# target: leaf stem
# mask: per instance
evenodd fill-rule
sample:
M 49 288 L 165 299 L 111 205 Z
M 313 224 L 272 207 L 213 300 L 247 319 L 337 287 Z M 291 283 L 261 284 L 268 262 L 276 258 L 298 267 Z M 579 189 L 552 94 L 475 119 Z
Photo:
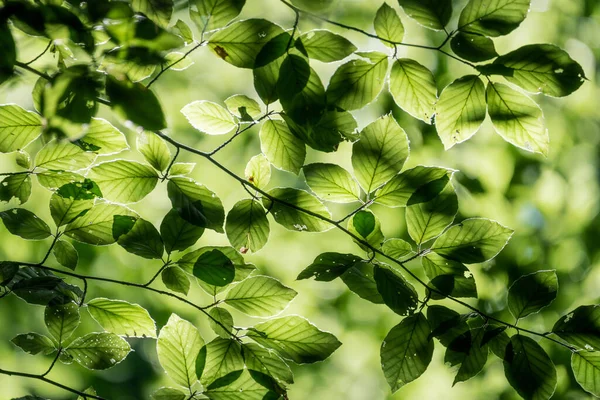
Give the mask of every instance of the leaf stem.
M 205 45 L 208 42 L 202 41 L 196 45 L 189 50 L 179 59 L 170 64 L 166 67 L 161 69 L 161 70 L 146 86 L 146 88 L 150 88 L 150 86 L 154 84 L 160 77 L 163 73 L 167 71 L 172 67 L 184 59 L 190 54 L 197 49 Z

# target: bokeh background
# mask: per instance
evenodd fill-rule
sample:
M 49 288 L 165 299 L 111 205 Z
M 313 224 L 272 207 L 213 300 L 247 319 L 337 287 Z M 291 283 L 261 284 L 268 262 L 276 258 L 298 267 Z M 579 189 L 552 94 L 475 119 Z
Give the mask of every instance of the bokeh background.
M 411 140 L 411 154 L 406 168 L 420 164 L 445 166 L 460 170 L 454 181 L 460 204 L 459 218 L 479 216 L 495 219 L 517 231 L 507 248 L 494 260 L 472 267 L 480 296 L 477 307 L 512 321 L 506 309 L 506 288 L 516 277 L 541 269 L 556 269 L 561 286 L 556 301 L 543 312 L 521 321 L 524 327 L 546 332 L 561 315 L 580 305 L 600 302 L 600 197 L 599 174 L 600 150 L 600 0 L 533 0 L 530 14 L 518 30 L 494 41 L 500 54 L 529 43 L 554 43 L 565 49 L 583 66 L 589 81 L 567 98 L 557 99 L 535 96 L 544 110 L 551 140 L 548 158 L 517 150 L 494 133 L 488 119 L 474 138 L 445 152 L 434 128 L 416 120 L 397 108 L 385 90 L 373 104 L 355 113 L 360 128 L 391 110 Z M 298 273 L 323 251 L 363 253 L 346 235 L 335 231 L 318 234 L 290 232 L 272 222 L 270 241 L 258 254 L 245 256 L 263 273 L 277 277 L 300 293 L 285 313 L 304 315 L 318 326 L 335 334 L 344 344 L 326 362 L 293 367 L 296 381 L 289 393 L 290 399 L 334 399 L 359 400 L 408 399 L 518 399 L 504 378 L 502 362 L 491 353 L 484 371 L 469 381 L 452 386 L 455 371 L 444 365 L 442 346 L 437 342 L 433 360 L 425 374 L 392 396 L 380 370 L 379 349 L 384 336 L 401 319 L 383 306 L 371 304 L 350 293 L 342 282 L 294 281 Z M 215 148 L 224 138 L 204 136 L 189 125 L 179 110 L 191 101 L 203 99 L 219 102 L 238 92 L 256 98 L 250 70 L 239 70 L 221 60 L 204 47 L 190 55 L 195 64 L 183 72 L 169 71 L 153 86 L 166 112 L 171 134 L 181 141 L 205 150 Z M 96 374 L 75 365 L 57 365 L 50 377 L 82 390 L 92 384 L 103 397 L 118 400 L 148 399 L 152 390 L 170 383 L 157 362 L 154 339 L 133 339 L 134 352 L 116 368 Z M 44 372 L 52 358 L 26 355 L 9 342 L 16 334 L 33 331 L 44 333 L 43 307 L 28 305 L 11 295 L 0 300 L 0 367 L 35 373 Z M 161 264 L 135 257 L 116 246 L 96 248 L 74 243 L 81 257 L 78 272 L 145 283 Z M 173 311 L 196 324 L 206 340 L 214 336 L 203 316 L 178 302 L 140 290 L 97 282 L 90 285 L 89 298 L 104 296 L 136 302 L 147 308 L 161 327 Z M 218 194 L 227 209 L 247 194 L 226 175 L 204 161 L 183 153 L 179 161 L 199 162 L 192 176 Z M 415 58 L 435 72 L 439 90 L 458 77 L 473 72 L 468 67 L 428 50 L 399 48 L 400 55 Z M 381 1 L 340 0 L 329 18 L 372 31 L 372 20 Z M 0 225 L 0 259 L 30 261 L 42 259 L 50 241 L 28 242 L 11 235 Z M 260 151 L 257 128 L 252 128 L 217 156 L 220 161 L 242 176 L 246 162 Z M 585 399 L 591 397 L 579 388 L 570 372 L 568 350 L 541 342 L 557 365 L 559 382 L 554 399 Z M 0 400 L 34 393 L 52 399 L 71 399 L 64 391 L 40 382 L 0 375 Z M 276 0 L 249 0 L 241 17 L 264 17 L 291 28 L 294 14 Z M 37 77 L 27 73 L 0 87 L 0 101 L 33 109 L 31 90 Z M 157 226 L 170 208 L 165 183 L 133 208 Z M 387 237 L 407 238 L 403 210 L 374 206 Z M 442 33 L 428 32 L 399 11 L 406 29 L 406 42 L 437 45 L 445 38 Z M 350 169 L 350 144 L 344 142 L 337 153 L 327 155 L 310 150 L 306 162 L 329 161 Z M 26 207 L 49 221 L 48 191 L 36 184 Z M 19 39 L 19 61 L 29 60 L 44 49 L 45 41 L 20 34 Z M 333 28 L 364 50 L 387 50 L 382 44 L 356 33 Z M 302 177 L 273 169 L 272 186 L 304 186 Z M 226 236 L 207 231 L 195 246 L 227 244 Z M 135 134 L 124 128 L 104 106 L 100 114 L 126 131 L 131 147 L 135 147 Z M 338 64 L 322 64 L 312 63 L 326 83 Z M 188 298 L 202 305 L 212 300 L 194 284 Z M 14 154 L 1 154 L 0 171 L 15 171 Z M 80 334 L 100 329 L 83 311 Z M 55 64 L 56 59 L 51 53 L 32 64 L 40 70 Z M 320 22 L 302 18 L 299 29 L 332 28 Z M 233 311 L 237 327 L 260 322 Z M 118 156 L 141 161 L 141 155 L 132 150 Z M 333 214 L 341 217 L 351 209 L 332 205 Z M 180 10 L 175 17 L 189 22 L 187 10 Z M 34 154 L 41 146 L 36 142 L 26 150 Z M 454 20 L 465 1 L 456 1 Z M 2 211 L 15 204 L 0 204 Z M 418 271 L 418 262 L 409 266 Z

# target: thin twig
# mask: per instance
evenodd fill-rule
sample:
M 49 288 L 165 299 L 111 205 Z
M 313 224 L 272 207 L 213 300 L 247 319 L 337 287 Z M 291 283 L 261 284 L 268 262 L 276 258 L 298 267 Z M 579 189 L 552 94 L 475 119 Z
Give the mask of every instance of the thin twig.
M 31 64 L 36 61 L 41 57 L 48 51 L 51 46 L 53 42 L 51 39 L 48 44 L 42 53 L 41 53 L 30 61 L 24 64 L 27 65 Z
M 161 70 L 146 86 L 146 88 L 150 88 L 150 86 L 156 82 L 163 73 L 167 71 L 172 67 L 187 57 L 187 56 L 200 47 L 204 46 L 207 42 L 202 41 L 186 52 L 182 57 Z
M 29 66 L 28 64 L 22 62 L 16 61 L 15 66 L 19 67 L 35 74 L 49 81 L 52 81 L 52 77 L 47 74 Z
M 238 128 L 235 133 L 231 137 L 209 153 L 205 153 L 210 156 L 215 154 L 231 143 L 234 139 L 260 122 L 275 113 L 272 111 L 265 114 L 257 119 L 253 121 L 246 127 L 240 130 L 238 124 Z
M 47 370 L 43 374 L 39 375 L 43 377 L 49 374 L 52 370 L 60 356 L 62 352 L 62 347 L 60 347 L 57 349 L 57 353 L 55 357 Z
M 166 169 L 162 178 L 161 181 L 164 181 L 168 176 L 170 171 L 178 156 L 180 152 L 180 148 L 176 148 L 176 152 L 174 156 L 172 158 L 170 162 L 170 163 Z

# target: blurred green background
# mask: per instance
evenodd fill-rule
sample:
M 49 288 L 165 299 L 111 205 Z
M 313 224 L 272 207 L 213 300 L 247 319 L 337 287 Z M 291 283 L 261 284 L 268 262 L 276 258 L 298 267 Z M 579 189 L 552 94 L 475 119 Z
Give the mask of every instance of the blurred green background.
M 406 168 L 421 164 L 445 166 L 460 170 L 454 181 L 460 204 L 459 218 L 473 216 L 493 218 L 517 231 L 506 249 L 492 262 L 472 266 L 480 297 L 477 307 L 512 322 L 506 308 L 506 286 L 521 275 L 541 269 L 557 269 L 560 286 L 558 297 L 548 309 L 523 321 L 523 327 L 547 332 L 559 316 L 580 305 L 600 303 L 600 192 L 599 177 L 600 147 L 600 0 L 533 0 L 530 14 L 518 30 L 495 41 L 500 54 L 529 43 L 554 43 L 565 49 L 583 67 L 589 80 L 576 92 L 563 100 L 536 96 L 544 111 L 551 141 L 548 159 L 521 151 L 502 141 L 487 120 L 475 137 L 445 153 L 434 129 L 416 120 L 397 108 L 385 91 L 373 104 L 355 113 L 360 128 L 391 110 L 410 137 L 412 151 Z M 293 367 L 296 381 L 289 393 L 290 399 L 335 399 L 358 400 L 404 399 L 512 399 L 517 397 L 504 378 L 502 362 L 491 353 L 485 370 L 470 381 L 451 387 L 455 372 L 443 364 L 443 349 L 438 343 L 428 372 L 392 396 L 380 370 L 379 349 L 384 336 L 401 319 L 383 306 L 368 303 L 347 290 L 342 282 L 294 281 L 298 273 L 323 251 L 363 253 L 346 235 L 335 231 L 318 234 L 290 232 L 272 223 L 269 243 L 258 254 L 245 256 L 265 274 L 275 276 L 300 293 L 284 314 L 300 314 L 339 337 L 344 345 L 323 363 Z M 204 99 L 219 102 L 238 92 L 255 98 L 251 71 L 234 68 L 209 52 L 205 47 L 190 55 L 195 64 L 183 72 L 169 71 L 153 86 L 166 112 L 171 134 L 182 142 L 208 151 L 218 145 L 224 137 L 209 137 L 194 130 L 178 110 L 191 101 Z M 118 400 L 147 399 L 155 388 L 171 384 L 157 362 L 154 339 L 132 339 L 135 352 L 116 368 L 95 374 L 75 365 L 57 365 L 50 377 L 82 390 L 91 384 L 106 398 Z M 9 343 L 16 334 L 33 331 L 44 333 L 43 307 L 28 305 L 12 295 L 0 301 L 0 367 L 41 374 L 52 359 L 28 356 Z M 77 272 L 138 282 L 148 281 L 161 264 L 135 257 L 116 246 L 94 248 L 74 243 L 81 256 Z M 91 283 L 88 298 L 104 296 L 136 302 L 147 308 L 161 327 L 173 311 L 196 324 L 206 340 L 214 336 L 205 318 L 181 303 L 144 291 L 97 282 Z M 178 161 L 199 162 L 192 176 L 218 194 L 228 211 L 237 200 L 247 196 L 240 186 L 205 161 L 183 154 Z M 400 56 L 414 58 L 434 71 L 440 90 L 457 77 L 473 72 L 470 68 L 431 51 L 400 48 Z M 0 225 L 0 260 L 39 261 L 43 256 L 51 241 L 30 242 L 11 235 Z M 329 18 L 372 31 L 372 20 L 381 1 L 340 0 Z M 217 159 L 242 176 L 246 162 L 260 151 L 257 128 L 253 128 L 218 155 Z M 53 399 L 72 399 L 64 391 L 40 382 L 0 375 L 0 400 L 34 393 Z M 542 342 L 557 364 L 559 383 L 554 399 L 583 399 L 591 397 L 578 387 L 570 372 L 568 350 Z M 291 28 L 294 14 L 276 0 L 248 0 L 241 18 L 263 17 Z M 32 109 L 31 90 L 37 77 L 28 73 L 0 87 L 0 101 Z M 132 208 L 157 225 L 170 208 L 165 183 Z M 407 238 L 404 220 L 404 210 L 374 206 L 387 237 Z M 443 34 L 427 32 L 400 12 L 406 31 L 406 42 L 438 45 L 444 38 Z M 325 154 L 310 150 L 306 162 L 333 161 L 350 169 L 350 144 L 344 142 L 337 153 Z M 25 206 L 49 221 L 49 192 L 35 183 L 32 198 Z M 44 49 L 45 41 L 18 34 L 19 61 L 29 60 Z M 334 28 L 363 50 L 387 50 L 382 44 L 359 34 Z M 303 178 L 274 169 L 271 186 L 304 186 Z M 195 246 L 227 244 L 226 236 L 207 231 Z M 188 297 L 199 304 L 210 304 L 211 298 L 194 285 Z M 14 154 L 0 155 L 0 172 L 15 170 Z M 338 64 L 313 64 L 325 83 Z M 133 149 L 136 138 L 104 107 L 100 114 L 126 131 Z M 98 331 L 99 327 L 84 313 L 79 332 Z M 247 326 L 258 322 L 233 310 L 236 326 Z M 57 63 L 49 53 L 33 64 L 38 70 Z M 302 18 L 300 30 L 332 27 Z M 345 206 L 331 206 L 336 217 L 351 211 Z M 142 157 L 133 150 L 118 156 L 141 161 Z M 186 9 L 174 16 L 189 22 Z M 41 144 L 35 143 L 26 150 L 34 154 Z M 454 19 L 464 2 L 456 1 Z M 0 211 L 16 206 L 2 203 Z M 410 266 L 418 271 L 418 262 Z

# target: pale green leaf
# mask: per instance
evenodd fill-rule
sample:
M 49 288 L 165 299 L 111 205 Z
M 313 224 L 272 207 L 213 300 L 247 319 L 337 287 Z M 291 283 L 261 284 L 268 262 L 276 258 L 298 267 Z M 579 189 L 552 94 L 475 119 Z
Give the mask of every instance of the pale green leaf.
M 298 174 L 304 162 L 306 154 L 306 147 L 304 143 L 290 132 L 289 128 L 283 121 L 275 120 L 267 120 L 261 128 L 260 132 L 261 150 L 272 164 L 277 168 Z
M 456 144 L 466 141 L 478 131 L 485 118 L 486 112 L 486 105 L 485 88 L 483 83 L 480 78 L 474 75 L 466 75 L 454 81 L 443 90 L 435 107 L 435 125 L 439 136 L 446 150 L 452 147 Z
M 167 323 L 161 330 L 157 342 L 157 352 L 160 363 L 172 380 L 176 383 L 187 388 L 191 388 L 197 380 L 196 369 L 196 359 L 201 349 L 204 345 L 204 341 L 195 327 L 187 321 L 182 319 L 175 314 L 172 313 Z
M 341 344 L 335 336 L 327 332 L 321 331 L 307 320 L 298 316 L 285 316 L 287 317 L 276 318 L 257 324 L 248 331 L 247 335 L 252 339 L 261 345 L 274 350 L 284 358 L 289 359 L 297 363 L 311 363 L 324 360 L 332 354 Z
M 115 300 L 104 298 L 96 298 L 87 302 L 87 306 L 91 316 L 107 331 L 121 336 L 136 337 L 145 337 L 156 338 L 156 326 L 148 311 L 139 305 L 120 300 Z
M 260 118 L 262 114 L 261 107 L 257 101 L 245 95 L 238 94 L 227 98 L 224 102 L 229 112 L 242 121 L 254 121 Z
M 370 193 L 394 177 L 402 168 L 409 154 L 409 144 L 407 135 L 390 113 L 370 124 L 361 131 L 359 141 L 354 143 L 352 151 L 352 164 L 355 176 L 366 193 Z
M 17 175 L 10 175 L 4 178 L 0 183 L 0 201 L 8 202 L 15 198 L 19 201 L 20 204 L 24 204 L 30 198 L 32 186 L 30 174 L 19 174 Z
M 451 259 L 468 264 L 484 262 L 495 257 L 504 247 L 508 242 L 514 231 L 494 221 L 481 218 L 471 218 L 451 227 L 438 238 L 436 240 L 432 246 L 432 250 L 446 258 Z
M 28 111 L 15 104 L 0 105 L 0 152 L 7 153 L 22 149 L 38 137 L 42 132 L 42 120 L 41 116 L 34 112 Z
M 158 25 L 162 27 L 168 26 L 174 9 L 174 4 L 172 0 L 132 0 L 131 7 L 137 12 L 142 13 Z
M 94 370 L 101 370 L 111 368 L 125 359 L 131 350 L 130 345 L 122 338 L 112 333 L 103 332 L 101 333 L 90 333 L 73 341 L 65 350 L 66 354 L 72 358 L 83 367 Z
M 312 30 L 302 34 L 296 39 L 295 46 L 302 52 L 306 54 L 310 58 L 327 63 L 342 60 L 358 49 L 349 40 L 342 36 L 331 32 L 327 30 Z
M 151 132 L 145 131 L 138 134 L 137 139 L 137 149 L 144 157 L 148 163 L 158 171 L 164 171 L 168 166 L 171 160 L 171 153 L 165 140 Z
M 258 382 L 254 379 L 249 371 L 243 370 L 241 374 L 236 378 L 237 374 L 232 374 L 232 377 L 237 379 L 226 379 L 224 385 L 218 384 L 209 386 L 208 389 L 204 393 L 210 400 L 261 400 L 278 397 L 271 392 L 262 384 Z
M 96 183 L 86 178 L 81 182 L 73 182 L 63 185 L 56 191 L 52 195 L 50 199 L 50 211 L 55 224 L 60 227 L 71 222 L 82 215 L 88 210 L 92 208 L 94 203 L 94 199 L 98 197 L 102 197 L 102 193 Z
M 388 60 L 385 55 L 374 62 L 369 62 L 358 59 L 350 61 L 344 64 L 337 69 L 331 78 L 327 90 L 327 100 L 329 104 L 334 105 L 345 110 L 354 110 L 362 108 L 373 101 L 381 91 L 385 82 L 385 78 L 388 66 Z M 375 52 L 377 57 L 382 53 Z
M 520 334 L 516 334 L 510 338 L 510 342 L 507 347 L 504 359 L 504 369 L 506 377 L 513 388 L 526 400 L 546 400 L 551 398 L 554 393 L 557 383 L 557 375 L 555 367 L 553 363 L 542 347 L 532 339 Z
M 165 68 L 177 71 L 181 71 L 185 70 L 194 64 L 191 58 L 186 56 L 183 52 L 171 52 L 165 55 Z
M 167 187 L 168 194 L 173 206 L 184 220 L 194 225 L 214 230 L 219 233 L 223 233 L 223 224 L 225 217 L 225 213 L 221 201 L 216 194 L 200 184 L 189 178 L 181 177 L 170 178 Z
M 246 0 L 189 0 L 190 18 L 196 25 L 201 32 L 208 32 L 223 27 L 230 21 L 240 14 Z
M 256 371 L 269 376 L 281 382 L 292 383 L 294 382 L 292 372 L 284 360 L 274 351 L 263 347 L 254 343 L 246 343 L 242 345 L 242 349 L 247 369 L 251 371 Z
M 262 189 L 266 187 L 270 181 L 271 175 L 271 169 L 270 164 L 268 160 L 264 154 L 260 154 L 251 158 L 246 166 L 245 171 L 245 178 L 255 186 Z
M 129 209 L 120 205 L 101 202 L 94 205 L 87 213 L 71 222 L 65 228 L 64 234 L 78 241 L 94 245 L 106 245 L 114 243 L 116 240 L 113 235 L 113 230 L 114 220 L 116 216 L 136 217 L 135 213 Z
M 387 255 L 398 260 L 403 258 L 414 254 L 412 247 L 409 243 L 401 239 L 396 238 L 392 238 L 385 241 L 382 246 L 381 250 Z
M 434 114 L 434 110 L 437 99 L 437 89 L 434 77 L 430 70 L 414 60 L 406 58 L 400 58 L 395 61 L 390 72 L 389 89 L 396 104 L 405 111 L 414 117 L 430 124 Z
M 417 166 L 411 169 L 406 170 L 396 175 L 387 183 L 376 192 L 375 201 L 380 204 L 390 207 L 403 207 L 407 205 L 412 195 L 424 186 L 438 180 L 450 178 L 454 172 L 454 170 L 438 167 Z
M 172 165 L 170 170 L 169 171 L 169 177 L 174 176 L 188 175 L 189 174 L 193 171 L 196 165 L 196 163 L 187 163 L 177 162 Z
M 227 294 L 224 300 L 226 304 L 239 310 L 250 316 L 261 317 L 268 317 L 277 314 L 286 308 L 289 303 L 297 294 L 297 292 L 273 278 L 265 276 L 254 276 L 246 279 L 232 287 Z
M 64 185 L 75 182 L 83 182 L 85 179 L 85 177 L 79 174 L 73 172 L 65 171 L 53 171 L 49 170 L 51 171 L 37 172 L 35 174 L 39 183 L 44 187 L 48 189 L 56 189 L 61 187 Z
M 52 340 L 46 336 L 33 332 L 24 334 L 20 334 L 15 337 L 11 341 L 12 343 L 23 350 L 25 352 L 29 354 L 34 355 L 41 353 L 45 355 L 52 354 L 56 349 L 54 344 Z
M 400 43 L 404 37 L 404 27 L 396 11 L 386 3 L 383 3 L 377 12 L 374 21 L 374 28 L 377 35 L 382 38 L 387 40 L 382 40 L 384 45 L 394 48 L 396 46 L 392 42 Z
M 240 371 L 244 369 L 244 361 L 241 352 L 241 344 L 232 339 L 216 338 L 206 345 L 207 354 L 204 369 L 201 379 L 201 383 L 206 387 L 216 380 L 236 371 Z
M 381 229 L 381 223 L 375 214 L 369 210 L 362 210 L 352 216 L 348 220 L 347 229 L 353 234 L 375 248 L 380 248 L 385 239 Z M 371 251 L 370 247 L 355 239 L 353 240 L 364 250 L 368 252 Z
M 257 252 L 267 243 L 270 231 L 269 224 L 265 211 L 261 204 L 257 201 L 252 199 L 239 200 L 228 213 L 225 225 L 225 231 L 230 242 L 233 247 L 244 253 L 249 250 L 252 252 Z
M 558 289 L 558 278 L 554 270 L 546 270 L 536 272 L 522 276 L 515 281 L 510 287 L 508 293 L 508 307 L 513 316 L 517 319 L 523 318 L 531 314 L 539 312 L 543 308 L 547 306 L 556 298 Z
M 52 140 L 45 145 L 37 154 L 35 158 L 35 164 L 37 168 L 41 168 L 59 170 L 76 170 L 88 167 L 96 157 L 94 153 L 86 152 L 79 147 L 67 141 L 60 141 Z
M 121 203 L 133 203 L 141 200 L 153 190 L 158 181 L 158 175 L 153 169 L 146 165 L 134 161 L 124 160 L 106 161 L 93 167 L 88 175 L 90 179 L 97 183 L 101 190 L 104 198 Z
M 125 135 L 110 123 L 104 119 L 98 118 L 92 118 L 85 135 L 77 141 L 86 149 L 101 155 L 112 155 L 129 149 L 129 147 Z
M 580 351 L 582 352 L 574 352 L 571 357 L 571 366 L 576 380 L 584 390 L 599 398 L 600 396 L 600 353 L 596 352 Z
M 225 308 L 213 307 L 209 313 L 210 317 L 208 322 L 212 330 L 219 336 L 223 338 L 227 339 L 231 338 L 232 334 L 233 326 L 233 318 L 229 312 Z
M 15 161 L 17 165 L 25 169 L 29 169 L 31 166 L 31 159 L 30 154 L 23 150 L 18 150 L 15 154 Z
M 319 232 L 331 229 L 331 225 L 325 221 L 316 216 L 307 214 L 299 209 L 308 211 L 324 218 L 331 219 L 331 214 L 327 208 L 314 196 L 303 190 L 292 188 L 274 188 L 267 193 L 277 200 L 273 201 L 265 197 L 263 199 L 263 204 L 271 213 L 276 221 L 287 229 L 296 231 Z
M 505 35 L 517 28 L 526 17 L 530 7 L 530 0 L 470 0 L 460 14 L 458 25 L 458 29 L 462 31 L 476 33 L 488 36 L 498 36 Z
M 237 125 L 232 115 L 223 107 L 213 102 L 203 100 L 192 102 L 181 109 L 182 114 L 185 116 L 193 127 L 201 131 L 211 135 L 221 135 L 226 134 L 233 130 Z
M 393 392 L 416 379 L 424 373 L 431 361 L 434 347 L 433 341 L 430 336 L 430 328 L 427 320 L 423 314 L 419 313 L 406 317 L 388 333 L 383 342 L 380 350 L 381 364 L 385 377 Z
M 183 39 L 186 45 L 191 43 L 195 40 L 194 39 L 193 33 L 191 29 L 185 22 L 180 19 L 178 19 L 174 26 L 173 25 L 172 31 Z
M 338 202 L 343 203 L 354 202 L 360 200 L 360 187 L 349 172 L 343 168 L 335 164 L 319 163 L 315 163 L 304 166 L 303 169 L 307 184 L 317 196 L 326 201 Z
M 182 390 L 168 387 L 162 387 L 155 391 L 151 395 L 151 400 L 184 400 L 187 398 L 187 394 L 184 392 Z

